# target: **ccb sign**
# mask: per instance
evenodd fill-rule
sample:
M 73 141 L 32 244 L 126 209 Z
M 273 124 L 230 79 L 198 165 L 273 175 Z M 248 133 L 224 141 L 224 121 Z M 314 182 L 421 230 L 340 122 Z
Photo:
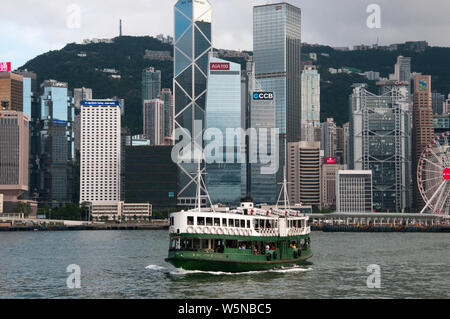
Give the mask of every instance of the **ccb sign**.
M 254 92 L 253 96 L 253 100 L 273 100 L 274 98 L 274 96 L 273 92 Z

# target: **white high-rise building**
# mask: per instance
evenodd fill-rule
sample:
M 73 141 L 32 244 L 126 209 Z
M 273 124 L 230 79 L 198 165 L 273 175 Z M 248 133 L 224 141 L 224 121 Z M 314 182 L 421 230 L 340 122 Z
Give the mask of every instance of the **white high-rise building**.
M 368 170 L 341 170 L 337 172 L 336 181 L 336 198 L 337 212 L 366 213 L 372 212 L 373 208 L 373 196 L 372 175 L 372 171 Z
M 164 145 L 165 137 L 165 102 L 160 99 L 153 99 L 151 100 L 145 100 L 143 103 L 143 134 L 146 138 L 150 139 L 151 145 Z
M 322 140 L 321 149 L 324 150 L 324 157 L 328 158 L 329 157 L 335 157 L 338 155 L 336 154 L 337 148 L 337 126 L 333 118 L 328 118 L 326 122 L 322 123 Z
M 81 101 L 86 100 L 91 100 L 93 97 L 91 88 L 86 88 L 82 87 L 84 88 L 75 88 L 74 91 L 74 103 L 75 109 L 74 132 L 74 147 L 75 151 L 79 151 L 80 149 L 81 119 L 80 109 L 81 105 Z
M 320 75 L 314 66 L 306 66 L 301 75 L 301 83 L 302 87 L 301 94 L 301 114 L 301 132 L 302 140 L 307 141 L 315 141 L 314 132 L 314 128 L 320 126 Z
M 113 205 L 120 201 L 120 174 L 121 152 L 121 110 L 120 103 L 115 100 L 88 100 L 81 102 L 81 147 L 80 152 L 81 158 L 80 162 L 81 166 L 80 187 L 80 203 L 86 202 L 96 205 Z

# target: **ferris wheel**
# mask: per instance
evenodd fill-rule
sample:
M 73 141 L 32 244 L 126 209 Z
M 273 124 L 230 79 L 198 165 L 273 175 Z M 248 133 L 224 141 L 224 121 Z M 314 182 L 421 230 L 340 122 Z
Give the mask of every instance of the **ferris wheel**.
M 418 167 L 417 176 L 419 190 L 424 201 L 425 205 L 421 213 L 428 211 L 435 214 L 450 216 L 450 145 L 449 147 L 450 132 L 446 132 L 438 135 L 426 146 L 420 158 Z

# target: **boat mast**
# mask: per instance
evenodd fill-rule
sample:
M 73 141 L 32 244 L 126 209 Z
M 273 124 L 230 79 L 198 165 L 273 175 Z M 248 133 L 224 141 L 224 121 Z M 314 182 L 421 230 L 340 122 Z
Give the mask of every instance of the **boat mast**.
M 201 212 L 201 166 L 200 161 L 198 161 L 197 178 L 197 204 L 198 212 Z
M 284 175 L 283 180 L 282 186 L 278 199 L 276 208 L 278 209 L 279 203 L 280 205 L 281 196 L 283 195 L 284 212 L 291 209 L 290 204 L 288 193 L 287 184 L 288 184 L 287 179 L 287 144 L 285 139 L 285 160 L 283 172 Z
M 202 172 L 201 165 L 202 161 L 200 160 L 199 159 L 198 164 L 196 180 L 197 187 L 196 194 L 196 206 L 193 211 L 198 210 L 196 211 L 201 212 L 202 199 L 201 198 L 202 192 L 202 188 L 203 188 L 210 204 L 212 211 L 215 212 L 215 210 L 210 197 L 209 193 L 208 193 L 206 184 L 202 177 Z

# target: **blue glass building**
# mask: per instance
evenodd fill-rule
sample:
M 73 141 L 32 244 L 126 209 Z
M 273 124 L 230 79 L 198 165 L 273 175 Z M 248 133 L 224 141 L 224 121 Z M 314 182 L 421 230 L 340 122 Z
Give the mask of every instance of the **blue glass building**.
M 38 154 L 36 160 L 38 164 L 39 174 L 39 179 L 37 189 L 31 190 L 37 194 L 39 202 L 56 206 L 72 202 L 73 186 L 73 176 L 72 167 L 74 134 L 72 128 L 74 116 L 74 102 L 68 89 L 67 83 L 58 82 L 53 80 L 45 81 L 41 86 L 42 91 L 39 118 L 40 118 L 39 135 L 40 142 Z
M 222 133 L 222 148 L 216 148 L 217 153 L 213 154 L 206 153 L 207 186 L 211 199 L 213 203 L 232 204 L 239 204 L 241 197 L 241 167 L 245 154 L 241 154 L 242 147 L 240 130 L 242 126 L 241 97 L 241 68 L 240 64 L 234 63 L 211 56 L 210 56 L 207 87 L 206 120 L 206 129 L 216 129 Z M 208 141 L 206 141 L 206 148 L 208 151 Z M 218 136 L 215 136 L 210 139 L 215 140 Z M 229 130 L 235 130 L 236 134 Z M 230 132 L 227 135 L 227 128 Z
M 149 100 L 157 99 L 161 91 L 161 71 L 154 68 L 150 67 L 143 70 L 142 75 L 142 101 Z

